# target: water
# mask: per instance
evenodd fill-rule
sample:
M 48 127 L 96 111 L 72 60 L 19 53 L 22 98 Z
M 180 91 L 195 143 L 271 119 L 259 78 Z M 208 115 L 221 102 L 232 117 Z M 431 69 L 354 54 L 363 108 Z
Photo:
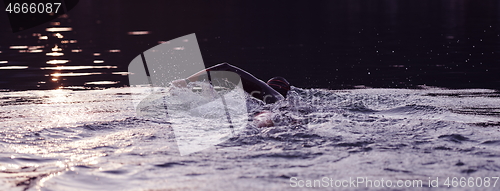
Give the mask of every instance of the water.
M 191 2 L 173 3 L 169 1 L 81 1 L 66 15 L 37 27 L 17 33 L 11 33 L 7 17 L 0 17 L 0 190 L 311 190 L 307 188 L 291 188 L 292 180 L 314 180 L 326 177 L 338 180 L 361 177 L 373 180 L 414 180 L 422 180 L 423 188 L 394 187 L 394 190 L 429 190 L 429 180 L 439 178 L 439 187 L 431 190 L 445 190 L 444 180 L 449 177 L 485 178 L 499 176 L 500 112 L 499 101 L 500 5 L 498 1 L 449 0 L 379 1 L 341 0 L 309 3 L 305 2 L 271 3 L 267 2 Z M 134 96 L 142 96 L 128 89 L 128 66 L 132 59 L 144 51 L 163 42 L 195 32 L 206 68 L 224 61 L 244 69 L 263 80 L 282 75 L 296 87 L 284 102 L 266 106 L 248 99 L 250 111 L 273 110 L 276 127 L 258 128 L 251 121 L 233 132 L 227 131 L 226 121 L 200 120 L 203 110 L 221 110 L 215 106 L 205 106 L 196 116 L 178 112 L 180 118 L 165 120 L 136 115 Z M 206 136 L 220 143 L 194 153 L 183 155 L 178 140 L 202 140 Z M 499 182 L 495 188 L 461 188 L 465 190 L 498 190 Z M 365 190 L 366 186 L 334 189 Z
M 327 177 L 337 180 L 362 177 L 373 180 L 401 180 L 423 180 L 423 188 L 393 188 L 411 190 L 427 190 L 429 177 L 434 180 L 439 177 L 440 187 L 431 190 L 445 189 L 443 183 L 446 177 L 498 177 L 500 169 L 500 110 L 498 106 L 500 95 L 498 91 L 483 89 L 451 90 L 428 87 L 416 90 L 400 89 L 363 89 L 347 90 L 303 89 L 294 87 L 285 101 L 266 106 L 251 101 L 248 105 L 256 110 L 265 109 L 275 112 L 273 119 L 277 126 L 268 128 L 256 128 L 251 121 L 229 139 L 201 151 L 181 157 L 171 123 L 136 116 L 129 87 L 87 91 L 53 90 L 38 90 L 1 93 L 0 170 L 1 190 L 223 190 L 290 190 L 293 176 L 299 180 L 312 180 Z M 195 131 L 207 126 L 196 119 L 178 126 Z M 498 182 L 495 188 L 461 188 L 465 190 L 498 190 Z M 339 189 L 354 190 L 366 190 L 362 183 L 360 187 Z M 373 186 L 370 190 L 385 190 Z M 218 131 L 213 128 L 204 131 Z
M 500 87 L 498 56 L 500 48 L 500 2 L 491 0 L 478 3 L 472 0 L 426 0 L 408 1 L 386 0 L 375 2 L 366 2 L 358 0 L 340 1 L 272 3 L 266 2 L 209 2 L 197 3 L 189 2 L 175 3 L 159 1 L 129 2 L 116 1 L 81 1 L 65 16 L 31 29 L 15 33 L 11 32 L 7 17 L 0 17 L 0 85 L 0 89 L 18 90 L 72 88 L 120 87 L 128 85 L 127 68 L 134 57 L 160 43 L 189 34 L 196 33 L 206 68 L 225 61 L 245 70 L 264 80 L 277 76 L 283 76 L 295 86 L 305 88 L 345 89 L 359 85 L 381 88 L 416 88 L 421 85 L 455 88 L 477 88 L 496 89 Z M 55 66 L 110 66 L 107 68 L 91 68 L 41 69 Z M 52 32 L 46 29 L 71 27 L 71 31 Z M 48 64 L 49 60 L 64 60 L 69 62 L 64 63 Z M 3 69 L 4 66 L 20 66 L 28 68 Z M 11 49 L 12 46 L 26 46 L 21 49 Z M 75 73 L 61 76 L 55 73 Z M 60 51 L 52 51 L 56 44 Z

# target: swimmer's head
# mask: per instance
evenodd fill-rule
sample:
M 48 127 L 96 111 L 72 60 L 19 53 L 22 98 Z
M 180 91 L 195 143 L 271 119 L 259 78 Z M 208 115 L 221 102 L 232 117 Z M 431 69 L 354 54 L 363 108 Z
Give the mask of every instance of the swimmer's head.
M 285 78 L 281 77 L 277 76 L 279 77 L 274 77 L 270 79 L 267 83 L 268 85 L 285 97 L 290 89 L 290 84 Z

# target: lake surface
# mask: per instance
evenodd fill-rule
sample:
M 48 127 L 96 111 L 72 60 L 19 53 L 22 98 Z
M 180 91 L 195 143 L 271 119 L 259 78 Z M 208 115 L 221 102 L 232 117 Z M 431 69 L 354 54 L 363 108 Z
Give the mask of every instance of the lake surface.
M 498 177 L 500 169 L 500 123 L 499 92 L 484 89 L 450 90 L 432 88 L 417 90 L 393 89 L 365 89 L 336 91 L 321 89 L 309 89 L 293 88 L 287 100 L 266 106 L 250 101 L 248 106 L 255 110 L 264 109 L 273 111 L 276 127 L 258 128 L 250 121 L 218 144 L 210 146 L 202 150 L 181 156 L 177 131 L 182 130 L 184 139 L 200 137 L 200 131 L 209 134 L 228 127 L 221 123 L 203 123 L 195 108 L 166 122 L 137 116 L 132 102 L 133 96 L 129 87 L 103 90 L 74 91 L 66 90 L 44 90 L 1 93 L 0 168 L 1 190 L 244 190 L 309 190 L 305 187 L 293 187 L 293 180 L 319 180 L 326 177 L 336 180 L 346 180 L 360 177 L 372 180 L 393 180 L 392 190 L 429 190 L 429 180 L 439 179 L 439 187 L 431 190 L 448 190 L 444 180 L 449 177 L 481 177 L 481 182 L 486 177 Z M 387 190 L 383 188 L 362 184 L 357 187 L 339 187 L 334 189 L 359 190 Z M 492 179 L 490 185 L 457 188 L 467 190 L 498 190 L 499 182 L 494 188 Z M 421 186 L 397 187 L 397 181 L 422 181 Z M 216 107 L 206 104 L 207 110 L 216 111 Z M 231 99 L 227 98 L 227 104 L 231 105 Z M 183 100 L 191 99 L 185 95 Z
M 480 1 L 467 0 L 369 1 L 356 0 L 309 2 L 219 2 L 111 1 L 81 1 L 67 14 L 50 22 L 13 34 L 7 17 L 0 16 L 0 190 L 315 190 L 447 190 L 446 181 L 474 178 L 472 186 L 450 185 L 460 190 L 498 190 L 500 182 L 494 183 L 500 169 L 500 56 L 500 2 L 492 0 Z M 225 119 L 217 121 L 224 110 L 211 102 L 203 103 L 200 107 L 185 109 L 186 103 L 200 102 L 201 98 L 187 93 L 168 98 L 155 97 L 177 103 L 183 112 L 167 113 L 167 119 L 152 118 L 137 112 L 136 99 L 150 94 L 141 87 L 128 87 L 128 64 L 137 56 L 155 45 L 195 32 L 206 68 L 224 61 L 243 69 L 263 80 L 276 76 L 286 77 L 294 85 L 286 100 L 268 106 L 246 96 L 245 100 L 227 98 L 227 107 L 240 117 L 240 124 L 229 130 Z M 274 127 L 256 128 L 250 113 L 272 110 Z M 374 181 L 374 187 L 364 183 L 337 187 L 334 183 L 356 179 Z M 202 149 L 186 151 L 185 142 L 200 144 Z M 322 188 L 307 188 L 307 180 L 321 182 Z M 325 177 L 331 180 L 334 187 L 325 188 Z M 247 103 L 247 109 L 233 110 L 243 102 Z M 399 186 L 400 182 L 412 184 Z M 169 88 L 157 87 L 162 91 Z

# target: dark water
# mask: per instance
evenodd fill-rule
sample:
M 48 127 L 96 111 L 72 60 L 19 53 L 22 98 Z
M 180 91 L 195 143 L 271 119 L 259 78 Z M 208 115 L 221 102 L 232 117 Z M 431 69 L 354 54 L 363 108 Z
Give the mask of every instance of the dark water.
M 259 2 L 255 1 L 243 2 L 224 1 L 216 2 L 125 1 L 82 1 L 64 17 L 22 32 L 12 33 L 6 16 L 0 16 L 0 66 L 24 66 L 19 69 L 0 69 L 0 89 L 54 89 L 60 87 L 103 87 L 128 85 L 127 68 L 131 60 L 140 53 L 159 43 L 192 33 L 196 33 L 206 67 L 222 62 L 227 62 L 244 69 L 264 80 L 277 75 L 286 77 L 297 87 L 316 87 L 332 89 L 351 88 L 356 86 L 410 88 L 422 85 L 455 88 L 483 88 L 498 89 L 500 85 L 499 71 L 500 37 L 500 2 L 492 0 L 483 1 L 463 0 L 430 0 L 400 1 L 394 0 L 368 1 L 354 0 L 310 2 Z M 54 70 L 40 68 L 57 66 L 109 66 L 106 68 Z M 58 32 L 46 32 L 47 27 L 72 27 L 71 31 L 59 32 L 63 37 L 52 36 Z M 46 55 L 57 45 L 65 55 L 55 57 Z M 54 58 L 70 61 L 64 64 L 46 64 Z M 130 31 L 149 31 L 143 35 L 129 35 Z M 57 76 L 49 76 L 55 73 L 86 73 Z M 12 46 L 29 46 L 23 49 L 12 49 Z M 48 40 L 39 38 L 48 35 Z

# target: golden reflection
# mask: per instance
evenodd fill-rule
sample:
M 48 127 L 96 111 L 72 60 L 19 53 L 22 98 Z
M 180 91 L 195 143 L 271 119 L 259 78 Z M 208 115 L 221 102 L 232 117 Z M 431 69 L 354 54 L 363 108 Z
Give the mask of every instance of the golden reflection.
M 74 73 L 70 72 L 72 73 L 55 73 L 50 75 L 56 77 L 67 76 L 80 76 L 95 75 L 102 74 L 101 72 L 85 73 Z
M 62 48 L 59 48 L 56 44 L 55 47 L 54 47 L 50 50 L 55 51 L 62 51 Z
M 49 32 L 59 32 L 72 31 L 72 27 L 50 27 L 52 28 L 47 28 L 46 31 Z
M 25 69 L 29 67 L 27 66 L 2 66 L 4 67 L 0 67 L 0 69 Z
M 150 33 L 149 31 L 132 31 L 128 32 L 128 35 L 146 35 Z
M 47 56 L 63 56 L 64 54 L 65 53 L 57 52 L 49 52 L 51 53 L 46 53 Z
M 10 46 L 10 49 L 26 49 L 29 47 L 27 46 Z
M 63 38 L 64 36 L 59 33 L 57 33 L 53 35 L 56 36 L 58 38 Z
M 68 49 L 68 44 L 74 44 L 79 42 L 75 39 L 69 39 L 68 33 L 63 33 L 74 30 L 69 26 L 57 21 L 50 22 L 50 26 L 45 28 L 45 31 L 42 31 L 31 33 L 33 39 L 38 39 L 40 46 L 11 45 L 9 48 L 21 53 L 42 53 L 44 52 L 48 59 L 46 59 L 46 65 L 38 67 L 42 70 L 52 70 L 43 75 L 47 76 L 46 80 L 37 82 L 38 86 L 49 83 L 56 88 L 60 85 L 59 89 L 80 89 L 80 87 L 67 87 L 61 82 L 65 82 L 66 77 L 77 76 L 82 76 L 99 75 L 105 73 L 109 73 L 100 70 L 119 68 L 116 66 L 103 66 L 104 60 L 100 58 L 94 58 L 93 63 L 89 63 L 89 65 L 100 65 L 98 66 L 66 66 L 66 64 L 70 64 L 75 61 L 71 58 L 65 58 L 65 56 L 70 56 L 69 50 L 73 53 L 79 53 L 84 51 L 78 47 Z M 0 65 L 0 70 L 14 69 L 27 69 L 29 66 L 6 66 Z M 152 33 L 149 31 L 144 30 L 140 31 L 129 31 L 128 35 L 146 35 Z M 113 81 L 100 81 L 96 82 L 88 82 L 84 84 L 115 84 L 120 83 Z M 107 53 L 120 53 L 122 50 L 115 48 L 111 48 L 103 51 Z M 128 75 L 131 73 L 125 72 L 116 72 L 108 71 L 114 75 Z M 102 56 L 100 52 L 94 52 L 92 56 Z M 50 43 L 47 41 L 40 41 L 43 40 L 47 40 L 50 38 L 56 42 L 48 44 Z M 6 64 L 10 62 L 0 60 L 0 64 Z M 94 71 L 80 71 L 87 69 L 97 69 Z M 60 18 L 68 18 L 67 14 L 59 17 Z M 28 38 L 25 36 L 18 35 L 18 38 Z M 88 88 L 83 86 L 82 86 L 82 88 Z
M 28 50 L 29 53 L 39 53 L 44 51 L 42 50 L 37 49 L 35 50 Z
M 28 49 L 30 50 L 41 49 L 42 49 L 46 46 L 29 46 Z
M 117 66 L 57 66 L 55 67 L 44 67 L 40 68 L 43 70 L 47 69 L 54 70 L 71 70 L 88 69 L 97 69 L 104 68 L 106 69 L 117 68 Z
M 70 61 L 68 60 L 50 60 L 45 63 L 50 64 L 64 64 Z

